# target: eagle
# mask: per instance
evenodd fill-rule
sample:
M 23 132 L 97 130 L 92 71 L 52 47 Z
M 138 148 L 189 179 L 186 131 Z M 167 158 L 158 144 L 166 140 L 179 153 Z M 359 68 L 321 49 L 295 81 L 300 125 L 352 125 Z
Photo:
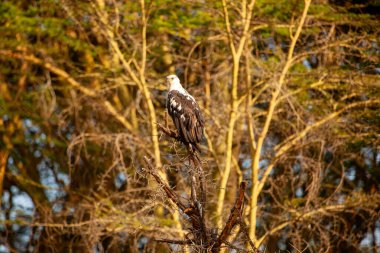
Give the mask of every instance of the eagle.
M 196 148 L 200 153 L 200 148 L 196 145 L 202 141 L 204 133 L 204 120 L 199 106 L 194 97 L 189 94 L 182 86 L 179 79 L 176 75 L 168 75 L 167 78 L 167 85 L 169 90 L 167 96 L 166 105 L 169 115 L 170 115 L 177 130 L 179 139 L 189 148 L 192 153 Z

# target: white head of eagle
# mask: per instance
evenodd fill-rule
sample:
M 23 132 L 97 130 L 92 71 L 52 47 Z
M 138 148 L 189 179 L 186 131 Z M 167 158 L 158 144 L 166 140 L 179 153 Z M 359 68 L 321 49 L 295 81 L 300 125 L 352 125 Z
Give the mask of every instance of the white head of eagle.
M 187 146 L 191 148 L 194 148 L 200 151 L 199 146 L 198 148 L 197 143 L 201 142 L 203 138 L 204 124 L 204 120 L 199 107 L 193 96 L 190 95 L 182 86 L 179 79 L 176 75 L 168 75 L 167 78 L 167 83 L 169 91 L 167 97 L 166 105 L 168 112 L 171 117 L 178 132 L 180 140 Z

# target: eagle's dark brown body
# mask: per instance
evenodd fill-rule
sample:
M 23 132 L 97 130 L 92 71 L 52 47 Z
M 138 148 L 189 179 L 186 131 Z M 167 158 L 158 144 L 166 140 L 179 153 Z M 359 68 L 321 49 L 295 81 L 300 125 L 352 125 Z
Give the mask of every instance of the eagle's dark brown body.
M 199 106 L 196 102 L 194 98 L 190 95 L 183 89 L 182 91 L 176 90 L 170 90 L 168 93 L 166 105 L 169 114 L 172 118 L 181 140 L 185 145 L 190 144 L 199 151 L 199 146 L 198 148 L 197 143 L 201 142 L 203 138 L 204 124 L 204 120 L 201 113 Z

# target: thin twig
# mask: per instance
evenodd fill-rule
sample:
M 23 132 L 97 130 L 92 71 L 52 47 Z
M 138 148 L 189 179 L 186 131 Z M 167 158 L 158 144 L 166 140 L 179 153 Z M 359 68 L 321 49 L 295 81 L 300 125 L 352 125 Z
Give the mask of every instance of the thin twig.
M 161 238 L 154 238 L 155 241 L 163 243 L 177 244 L 182 245 L 189 245 L 194 243 L 193 241 L 188 239 L 189 240 L 177 240 Z

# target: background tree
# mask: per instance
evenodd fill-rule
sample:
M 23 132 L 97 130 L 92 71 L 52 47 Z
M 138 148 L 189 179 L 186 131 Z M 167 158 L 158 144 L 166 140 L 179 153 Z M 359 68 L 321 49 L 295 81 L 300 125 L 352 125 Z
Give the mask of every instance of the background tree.
M 0 2 L 0 193 L 1 197 L 0 252 L 93 252 L 179 251 L 181 247 L 157 242 L 153 238 L 185 238 L 188 225 L 150 177 L 141 172 L 145 156 L 151 157 L 161 176 L 182 198 L 190 198 L 189 176 L 183 146 L 158 132 L 157 123 L 165 123 L 165 76 L 175 72 L 200 103 L 206 120 L 206 138 L 203 149 L 202 162 L 208 184 L 206 221 L 209 227 L 222 228 L 234 203 L 240 181 L 247 181 L 244 219 L 255 246 L 270 252 L 286 251 L 295 252 L 378 252 L 380 200 L 379 190 L 380 170 L 380 151 L 379 4 L 375 0 L 359 1 L 173 1 L 169 0 L 137 1 L 98 0 L 94 1 L 52 0 L 31 1 L 16 0 Z M 239 232 L 243 227 L 237 226 L 230 240 L 230 245 L 248 250 L 247 240 Z M 197 251 L 190 246 L 184 250 Z

